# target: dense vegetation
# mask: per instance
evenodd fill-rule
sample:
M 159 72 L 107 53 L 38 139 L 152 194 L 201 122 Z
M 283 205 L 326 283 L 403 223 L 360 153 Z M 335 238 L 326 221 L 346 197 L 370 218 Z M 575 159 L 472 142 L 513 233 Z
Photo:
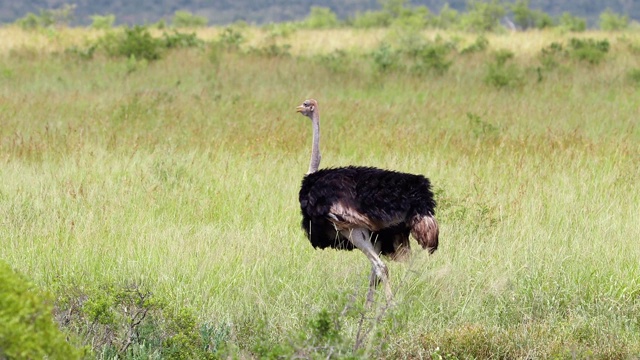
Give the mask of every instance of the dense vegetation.
M 112 28 L 108 17 L 95 29 L 8 26 L 1 30 L 0 68 L 0 258 L 54 298 L 53 307 L 36 304 L 39 314 L 52 315 L 71 343 L 89 358 L 311 358 L 630 358 L 640 356 L 640 226 L 636 220 L 640 202 L 640 130 L 637 119 L 640 90 L 640 37 L 637 32 L 573 32 L 563 28 L 513 33 L 479 33 L 426 30 L 404 21 L 385 29 L 310 29 L 306 25 L 288 23 L 259 28 L 242 25 L 193 31 L 153 27 Z M 358 252 L 313 251 L 300 230 L 297 191 L 308 160 L 310 132 L 308 121 L 295 113 L 294 108 L 305 98 L 316 97 L 322 106 L 323 166 L 370 165 L 429 175 L 436 189 L 442 246 L 433 257 L 417 251 L 410 262 L 389 264 L 398 306 L 363 310 L 369 262 Z M 35 288 L 19 277 L 5 291 L 35 297 Z
M 407 8 L 426 10 L 433 14 L 447 13 L 451 10 L 461 13 L 483 4 L 497 5 L 507 9 L 512 3 L 525 3 L 534 10 L 554 18 L 560 18 L 565 12 L 583 19 L 591 26 L 597 26 L 600 14 L 608 10 L 618 14 L 624 14 L 635 20 L 640 20 L 640 2 L 625 0 L 576 0 L 572 1 L 530 0 L 493 0 L 489 1 L 471 0 L 380 0 L 316 1 L 312 0 L 296 1 L 250 1 L 246 0 L 228 1 L 159 1 L 141 0 L 133 2 L 129 1 L 95 1 L 81 0 L 72 2 L 64 0 L 30 0 L 9 2 L 0 7 L 0 22 L 12 22 L 28 13 L 39 14 L 40 11 L 57 11 L 69 9 L 73 3 L 75 15 L 67 20 L 74 24 L 90 24 L 92 16 L 113 14 L 119 23 L 138 25 L 170 20 L 177 11 L 187 11 L 195 13 L 213 24 L 227 24 L 238 21 L 260 24 L 287 21 L 297 21 L 307 16 L 314 7 L 324 7 L 331 10 L 341 20 L 349 21 L 361 16 L 367 17 L 368 12 L 377 11 L 384 7 L 402 5 Z M 507 16 L 513 18 L 513 14 L 508 13 Z
M 15 272 L 4 262 L 0 260 L 0 359 L 34 359 L 38 358 L 67 359 L 75 359 L 80 358 L 81 352 L 69 344 L 53 319 L 53 311 L 52 300 L 47 294 L 37 290 L 35 286 Z

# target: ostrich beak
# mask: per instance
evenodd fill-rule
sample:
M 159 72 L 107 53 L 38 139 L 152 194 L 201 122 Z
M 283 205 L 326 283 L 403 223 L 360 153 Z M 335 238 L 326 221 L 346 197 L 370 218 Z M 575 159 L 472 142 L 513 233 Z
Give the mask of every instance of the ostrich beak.
M 301 113 L 299 112 L 303 112 L 305 108 L 304 105 L 298 105 L 300 106 L 296 107 L 296 112 Z

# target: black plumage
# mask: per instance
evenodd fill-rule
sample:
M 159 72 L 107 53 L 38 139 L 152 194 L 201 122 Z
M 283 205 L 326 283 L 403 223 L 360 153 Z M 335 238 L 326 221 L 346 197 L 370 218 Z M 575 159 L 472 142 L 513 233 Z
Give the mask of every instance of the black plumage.
M 423 176 L 379 169 L 370 167 L 349 166 L 341 168 L 322 169 L 304 176 L 299 194 L 299 198 L 302 216 L 302 226 L 313 247 L 323 249 L 328 247 L 338 249 L 351 250 L 356 247 L 339 232 L 339 227 L 331 219 L 341 223 L 348 222 L 343 213 L 331 212 L 336 208 L 335 204 L 345 204 L 344 208 L 357 212 L 362 220 L 357 225 L 371 224 L 371 240 L 380 243 L 381 255 L 388 255 L 394 258 L 398 249 L 409 249 L 408 237 L 415 220 L 425 216 L 434 217 L 436 205 L 429 180 Z M 437 237 L 435 241 L 424 242 L 423 247 L 428 247 L 430 252 L 437 250 Z

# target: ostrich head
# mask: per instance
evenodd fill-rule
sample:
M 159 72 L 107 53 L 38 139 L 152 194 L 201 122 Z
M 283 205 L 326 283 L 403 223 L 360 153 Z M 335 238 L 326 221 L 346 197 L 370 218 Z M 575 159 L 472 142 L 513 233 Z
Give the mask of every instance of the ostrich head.
M 318 104 L 316 100 L 314 99 L 307 99 L 300 105 L 296 108 L 296 111 L 301 114 L 310 118 L 313 118 L 314 114 L 316 114 L 318 110 Z

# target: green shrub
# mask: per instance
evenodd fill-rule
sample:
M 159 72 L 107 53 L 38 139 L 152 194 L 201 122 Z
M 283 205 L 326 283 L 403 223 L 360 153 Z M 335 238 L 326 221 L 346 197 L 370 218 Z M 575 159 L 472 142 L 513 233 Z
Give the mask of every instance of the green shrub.
M 73 46 L 69 48 L 65 49 L 65 54 L 72 55 L 84 60 L 89 60 L 93 58 L 98 45 L 94 44 L 90 44 L 89 46 L 85 47 Z
M 498 330 L 484 325 L 472 324 L 467 324 L 446 329 L 442 335 L 426 334 L 422 339 L 425 347 L 434 349 L 431 359 L 486 359 L 490 358 L 503 359 L 517 358 L 512 352 L 507 334 L 502 333 Z
M 245 42 L 245 38 L 242 32 L 238 28 L 231 26 L 224 29 L 218 38 L 218 42 L 224 47 L 230 49 L 238 49 L 241 44 Z
M 76 6 L 74 5 L 65 4 L 60 9 L 40 9 L 38 16 L 30 12 L 24 17 L 15 21 L 17 25 L 26 30 L 45 27 L 49 27 L 55 25 L 67 25 L 73 21 L 75 17 L 75 10 Z
M 144 26 L 135 26 L 134 27 L 124 29 L 124 33 L 116 38 L 116 42 L 112 49 L 114 55 L 121 56 L 129 58 L 133 57 L 139 60 L 143 59 L 148 61 L 160 59 L 162 43 L 159 39 L 154 38 Z
M 330 28 L 337 27 L 339 23 L 337 15 L 328 7 L 324 7 L 312 6 L 310 10 L 310 14 L 303 20 L 302 25 L 304 27 L 313 29 Z
M 408 7 L 410 0 L 380 0 L 380 4 L 382 5 L 382 12 L 385 13 L 392 19 L 401 17 L 411 11 Z
M 58 328 L 53 319 L 53 309 L 49 296 L 36 290 L 34 286 L 22 277 L 14 272 L 6 263 L 0 261 L 0 359 L 40 359 L 44 358 L 57 359 L 76 359 L 81 357 L 81 352 L 72 346 L 65 340 L 65 336 Z
M 206 17 L 200 16 L 195 15 L 187 11 L 175 11 L 172 21 L 172 25 L 175 27 L 192 27 L 190 28 L 199 27 L 204 27 L 207 25 L 208 21 Z
M 393 50 L 390 45 L 383 43 L 374 51 L 373 50 L 372 57 L 376 70 L 380 72 L 386 72 L 399 67 L 399 61 L 400 59 L 398 53 Z
M 348 71 L 350 68 L 350 62 L 351 64 L 350 56 L 343 50 L 338 49 L 328 54 L 320 54 L 315 57 L 320 64 L 326 67 L 333 72 L 338 73 L 342 73 Z
M 291 44 L 282 44 L 282 45 L 272 42 L 267 45 L 257 48 L 253 47 L 249 49 L 249 53 L 256 55 L 261 56 L 272 58 L 282 57 L 286 57 L 290 56 L 290 52 Z
M 111 14 L 103 16 L 99 15 L 95 15 L 91 16 L 92 21 L 91 28 L 103 30 L 110 29 L 112 28 L 115 21 L 115 15 Z
M 539 10 L 534 10 L 535 24 L 536 28 L 541 29 L 549 28 L 554 26 L 556 25 L 554 20 L 550 15 Z
M 435 43 L 428 43 L 423 46 L 415 53 L 414 58 L 415 62 L 412 70 L 421 73 L 433 72 L 440 75 L 444 73 L 448 70 L 452 63 L 453 62 L 447 58 L 451 51 L 451 47 L 447 44 Z
M 543 68 L 548 70 L 555 68 L 559 65 L 559 61 L 558 57 L 563 56 L 564 52 L 563 45 L 557 42 L 554 42 L 549 45 L 541 50 L 540 56 L 540 60 Z
M 498 0 L 493 0 L 486 2 L 475 0 L 470 0 L 467 4 L 467 12 L 462 15 L 461 25 L 465 30 L 481 32 L 490 31 L 494 31 L 498 29 L 501 19 L 505 16 L 506 12 L 505 6 Z
M 575 16 L 567 12 L 562 14 L 559 20 L 559 26 L 564 29 L 568 31 L 577 32 L 581 32 L 586 30 L 586 19 Z
M 264 29 L 268 31 L 268 37 L 273 39 L 276 38 L 287 38 L 291 35 L 297 31 L 300 26 L 299 23 L 287 22 L 280 23 L 273 23 L 265 25 Z
M 400 26 L 405 28 L 414 29 L 414 31 L 424 28 L 429 24 L 431 16 L 429 9 L 425 6 L 419 6 L 412 9 L 407 9 L 399 16 L 395 18 L 391 21 L 391 26 Z
M 150 28 L 155 28 L 161 30 L 162 30 L 168 27 L 165 19 L 160 19 L 155 23 L 150 25 Z
M 164 47 L 168 49 L 177 48 L 186 48 L 197 47 L 199 48 L 204 46 L 204 41 L 197 37 L 196 33 L 181 33 L 174 30 L 172 34 L 164 33 L 162 38 Z
M 467 117 L 469 121 L 469 127 L 472 131 L 473 135 L 477 138 L 488 137 L 496 137 L 500 134 L 500 128 L 482 119 L 479 115 L 471 113 L 467 113 Z
M 356 339 L 348 339 L 343 330 L 343 325 L 345 321 L 345 317 L 358 316 L 364 320 L 362 312 L 357 314 L 333 309 L 331 310 L 324 309 L 310 315 L 305 324 L 299 331 L 286 334 L 284 341 L 275 342 L 267 338 L 268 331 L 264 321 L 254 322 L 250 325 L 257 330 L 258 338 L 251 350 L 255 357 L 263 359 L 285 359 L 292 358 L 315 359 L 354 359 L 367 358 L 364 353 L 363 344 L 366 340 L 370 340 L 379 335 L 370 330 L 380 323 L 384 314 L 384 310 L 380 317 L 372 320 L 362 321 L 360 331 Z
M 166 303 L 154 297 L 152 293 L 135 285 L 127 286 L 102 285 L 97 288 L 82 292 L 76 288 L 60 289 L 58 313 L 67 328 L 77 333 L 81 341 L 89 347 L 98 358 L 123 358 L 128 359 L 143 358 L 202 359 L 213 358 L 223 352 L 230 333 L 229 325 L 223 323 L 216 325 L 199 322 L 190 309 L 184 308 L 175 311 L 167 308 Z
M 629 26 L 629 17 L 626 15 L 622 15 L 614 13 L 611 9 L 607 9 L 599 15 L 599 26 L 601 30 L 610 31 L 617 31 L 627 29 Z
M 513 13 L 514 19 L 514 23 L 522 29 L 526 29 L 531 28 L 535 26 L 535 21 L 534 12 L 529 7 L 529 0 L 518 0 L 510 6 Z
M 561 43 L 554 42 L 541 50 L 540 58 L 543 68 L 548 69 L 554 68 L 558 66 L 559 62 L 562 58 L 569 59 L 574 59 L 587 62 L 591 64 L 599 64 L 605 57 L 609 50 L 610 46 L 608 40 L 581 39 L 577 38 L 571 38 L 568 45 L 566 47 Z
M 593 39 L 585 39 L 571 38 L 569 43 L 570 49 L 570 55 L 575 58 L 582 61 L 586 61 L 592 64 L 597 64 L 602 61 L 608 52 L 610 46 L 608 40 L 597 41 Z
M 513 58 L 514 54 L 507 50 L 499 50 L 494 55 L 494 62 L 487 65 L 487 72 L 484 79 L 486 83 L 498 88 L 511 87 L 522 85 L 524 79 L 521 70 L 516 65 L 508 63 L 509 60 Z
M 41 10 L 40 15 L 36 15 L 30 12 L 25 16 L 16 20 L 16 24 L 20 27 L 25 30 L 30 30 L 44 27 L 48 27 L 54 24 L 55 22 L 48 12 Z
M 627 74 L 627 77 L 630 82 L 636 86 L 640 87 L 640 68 L 636 68 L 629 70 Z
M 485 36 L 481 35 L 476 38 L 476 40 L 472 44 L 465 48 L 461 51 L 461 54 L 467 54 L 472 53 L 481 52 L 485 51 L 488 47 L 489 43 L 488 39 Z
M 448 3 L 446 3 L 441 9 L 438 15 L 433 17 L 430 21 L 431 25 L 437 28 L 444 29 L 449 29 L 458 27 L 460 23 L 460 16 L 457 10 L 449 7 Z
M 137 26 L 131 28 L 125 28 L 123 32 L 117 31 L 108 31 L 100 38 L 84 47 L 73 46 L 65 50 L 65 53 L 77 56 L 82 59 L 92 59 L 97 50 L 103 52 L 107 55 L 115 57 L 124 57 L 129 59 L 129 72 L 145 66 L 150 61 L 159 59 L 164 51 L 168 49 L 195 47 L 201 48 L 204 47 L 204 41 L 198 38 L 195 33 L 181 33 L 175 30 L 171 33 L 164 33 L 161 38 L 154 38 L 145 27 Z
M 551 16 L 539 10 L 534 10 L 529 8 L 529 0 L 518 0 L 510 6 L 510 8 L 514 17 L 514 23 L 518 26 L 523 29 L 536 28 L 541 29 L 553 26 L 553 20 Z
M 365 28 L 388 27 L 391 22 L 389 15 L 383 12 L 379 11 L 368 11 L 363 13 L 357 13 L 354 18 L 349 21 L 349 24 L 356 28 Z
M 512 52 L 508 50 L 499 50 L 494 53 L 494 55 L 495 63 L 499 66 L 503 66 L 506 64 L 508 60 L 513 59 L 513 58 L 515 54 Z

